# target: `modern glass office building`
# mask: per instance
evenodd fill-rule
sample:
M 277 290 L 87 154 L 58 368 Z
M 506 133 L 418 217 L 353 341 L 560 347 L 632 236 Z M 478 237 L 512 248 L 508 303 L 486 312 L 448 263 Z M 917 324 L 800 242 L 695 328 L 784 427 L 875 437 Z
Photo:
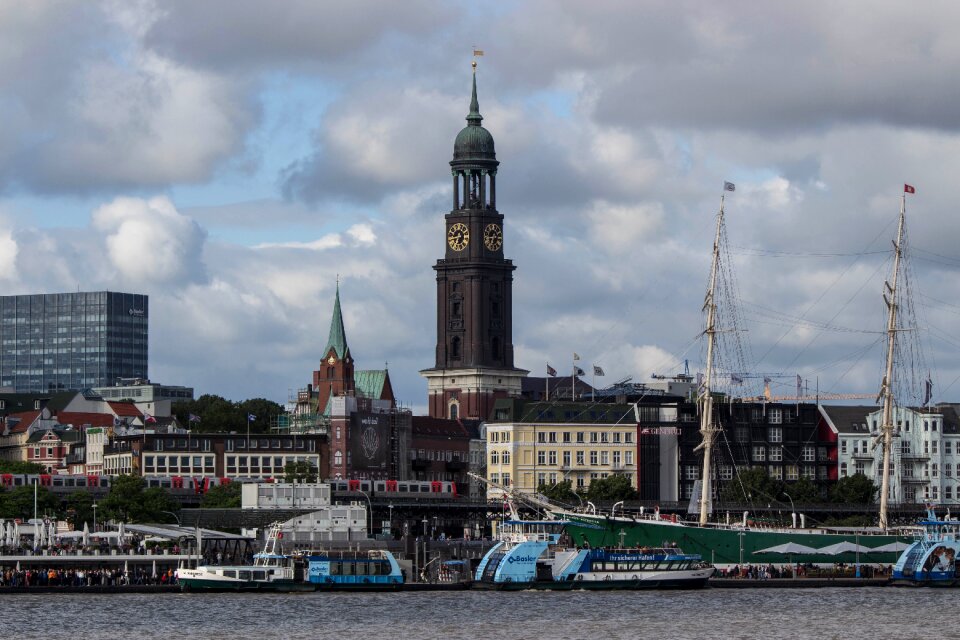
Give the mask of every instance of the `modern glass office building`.
M 76 390 L 114 385 L 118 378 L 148 378 L 148 295 L 101 291 L 34 295 L 0 296 L 0 387 L 9 387 L 20 393 L 44 393 L 49 391 Z

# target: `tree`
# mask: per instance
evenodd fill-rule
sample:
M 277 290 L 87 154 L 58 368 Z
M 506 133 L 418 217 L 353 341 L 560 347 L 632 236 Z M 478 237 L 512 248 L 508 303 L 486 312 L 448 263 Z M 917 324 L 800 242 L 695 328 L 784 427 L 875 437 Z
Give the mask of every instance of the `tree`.
M 721 493 L 722 502 L 736 503 L 740 504 L 749 503 L 755 500 L 766 502 L 780 501 L 782 490 L 782 483 L 770 477 L 764 468 L 757 467 L 740 472 L 737 478 L 727 482 Z
M 567 480 L 550 485 L 544 484 L 539 485 L 537 492 L 545 497 L 549 500 L 564 503 L 571 503 L 575 504 L 579 502 L 577 493 L 573 490 L 572 481 Z
M 99 504 L 105 520 L 112 519 L 128 522 L 167 522 L 170 518 L 168 513 L 176 510 L 178 505 L 165 489 L 157 487 L 145 489 L 145 482 L 140 476 L 122 475 L 113 479 L 110 492 Z
M 842 478 L 833 486 L 830 492 L 831 502 L 842 504 L 871 504 L 875 502 L 878 492 L 878 487 L 865 475 L 861 473 L 856 474 Z
M 21 474 L 42 474 L 46 472 L 45 468 L 39 464 L 30 462 L 15 460 L 0 460 L 0 473 Z
M 637 498 L 637 492 L 633 487 L 630 480 L 627 476 L 620 474 L 615 474 L 605 478 L 591 481 L 588 489 L 587 496 L 591 501 L 610 501 L 631 500 Z
M 291 483 L 294 482 L 317 482 L 318 476 L 318 469 L 311 461 L 291 461 L 284 466 L 285 482 Z
M 820 503 L 824 502 L 821 493 L 821 489 L 819 485 L 807 478 L 804 477 L 788 485 L 786 493 L 792 498 L 794 504 L 803 504 Z
M 201 506 L 204 508 L 237 508 L 241 507 L 241 496 L 242 484 L 238 482 L 232 482 L 227 484 L 223 484 L 210 488 L 203 497 Z
M 56 515 L 60 507 L 60 503 L 57 497 L 45 487 L 21 486 L 0 494 L 0 518 L 18 518 L 26 520 L 34 517 L 34 501 L 36 488 L 36 517 L 43 517 L 49 515 Z
M 68 495 L 64 501 L 66 519 L 73 524 L 75 529 L 82 529 L 84 523 L 88 523 L 92 529 L 94 522 L 94 512 L 92 506 L 94 502 L 93 496 L 87 490 L 77 490 Z
M 284 407 L 272 401 L 262 398 L 249 399 L 239 402 L 232 402 L 218 395 L 206 394 L 195 400 L 175 403 L 172 407 L 172 413 L 181 425 L 190 425 L 189 416 L 194 415 L 201 419 L 197 428 L 209 433 L 228 432 L 246 433 L 248 415 L 257 417 L 249 423 L 251 433 L 267 433 L 275 416 L 285 413 Z

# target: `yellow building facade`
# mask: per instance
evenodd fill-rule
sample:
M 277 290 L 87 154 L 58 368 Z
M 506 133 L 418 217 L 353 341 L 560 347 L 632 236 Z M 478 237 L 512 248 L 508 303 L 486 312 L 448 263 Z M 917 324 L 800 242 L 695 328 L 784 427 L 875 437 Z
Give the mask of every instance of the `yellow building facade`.
M 611 422 L 589 421 L 590 415 L 578 412 L 570 416 L 572 420 L 566 421 L 569 411 L 551 410 L 548 417 L 542 411 L 522 416 L 522 420 L 496 421 L 497 417 L 510 418 L 507 414 L 494 415 L 494 421 L 487 424 L 487 478 L 494 484 L 512 487 L 525 493 L 534 493 L 541 484 L 550 485 L 569 480 L 574 490 L 587 490 L 592 481 L 616 474 L 627 476 L 633 487 L 637 488 L 637 427 L 632 414 L 613 408 L 604 410 L 601 419 Z M 500 491 L 492 489 L 487 492 L 490 498 L 498 497 Z M 548 419 L 535 420 L 537 416 Z

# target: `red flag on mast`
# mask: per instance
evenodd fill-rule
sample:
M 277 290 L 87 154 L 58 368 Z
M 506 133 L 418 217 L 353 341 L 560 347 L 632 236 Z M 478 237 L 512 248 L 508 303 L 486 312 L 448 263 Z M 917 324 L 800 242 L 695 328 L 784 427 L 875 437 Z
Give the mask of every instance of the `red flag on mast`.
M 912 185 L 906 184 L 904 184 L 904 193 L 915 194 L 915 189 Z

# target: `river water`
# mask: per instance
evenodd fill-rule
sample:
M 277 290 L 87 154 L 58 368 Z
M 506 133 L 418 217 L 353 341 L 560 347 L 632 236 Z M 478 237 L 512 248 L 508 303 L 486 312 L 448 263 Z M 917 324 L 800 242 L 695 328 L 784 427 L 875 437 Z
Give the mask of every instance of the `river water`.
M 0 627 L 5 638 L 91 640 L 123 638 L 177 640 L 188 638 L 235 640 L 361 638 L 367 640 L 468 638 L 475 640 L 534 638 L 594 640 L 645 638 L 670 640 L 693 638 L 915 638 L 960 636 L 952 623 L 959 591 L 946 589 L 874 588 L 826 588 L 818 589 L 712 589 L 678 592 L 475 592 L 355 594 L 308 593 L 304 594 L 62 594 L 10 595 L 0 599 Z

